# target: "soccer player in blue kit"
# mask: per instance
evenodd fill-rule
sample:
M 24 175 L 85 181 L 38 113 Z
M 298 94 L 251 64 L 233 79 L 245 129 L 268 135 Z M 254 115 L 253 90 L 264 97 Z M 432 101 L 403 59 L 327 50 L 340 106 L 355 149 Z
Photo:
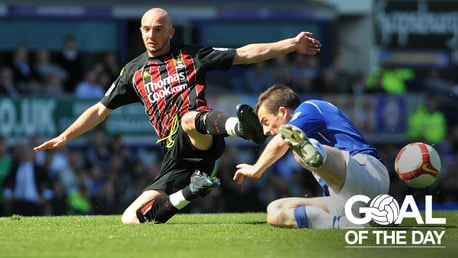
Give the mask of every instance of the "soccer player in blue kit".
M 327 101 L 316 99 L 307 100 L 302 102 L 298 95 L 287 86 L 275 85 L 265 91 L 259 96 L 255 109 L 263 127 L 264 134 L 273 136 L 254 165 L 246 164 L 238 164 L 234 179 L 241 183 L 245 177 L 260 178 L 266 169 L 286 154 L 289 149 L 293 151 L 296 161 L 305 169 L 311 171 L 323 190 L 323 196 L 310 198 L 302 197 L 292 197 L 279 199 L 270 203 L 267 208 L 267 222 L 272 225 L 281 227 L 302 228 L 344 228 L 361 227 L 350 222 L 345 216 L 345 202 L 354 195 L 361 194 L 372 198 L 378 195 L 388 193 L 389 187 L 389 175 L 380 153 L 366 141 L 362 134 L 358 131 L 348 118 L 344 116 L 336 106 Z M 352 206 L 353 215 L 358 216 L 360 204 Z

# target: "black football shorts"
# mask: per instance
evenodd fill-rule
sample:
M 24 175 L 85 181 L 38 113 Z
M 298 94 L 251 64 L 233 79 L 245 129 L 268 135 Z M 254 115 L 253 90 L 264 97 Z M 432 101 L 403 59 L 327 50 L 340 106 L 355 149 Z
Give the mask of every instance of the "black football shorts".
M 168 195 L 184 188 L 189 184 L 191 176 L 197 169 L 210 175 L 214 168 L 216 160 L 222 155 L 225 149 L 225 143 L 224 136 L 213 136 L 213 146 L 208 150 L 204 151 L 196 149 L 191 143 L 188 135 L 183 130 L 179 125 L 179 129 L 173 138 L 174 142 L 170 148 L 164 148 L 165 153 L 159 173 L 150 185 L 148 185 L 144 190 L 164 190 Z

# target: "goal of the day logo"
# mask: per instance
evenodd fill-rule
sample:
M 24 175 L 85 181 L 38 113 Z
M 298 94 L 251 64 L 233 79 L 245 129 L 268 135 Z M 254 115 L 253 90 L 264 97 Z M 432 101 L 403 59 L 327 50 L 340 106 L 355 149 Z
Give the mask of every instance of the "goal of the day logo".
M 362 229 L 348 230 L 345 235 L 346 247 L 372 247 L 376 248 L 381 247 L 404 247 L 409 248 L 413 247 L 446 248 L 443 245 L 443 238 L 445 234 L 445 228 L 439 225 L 446 225 L 446 218 L 434 218 L 432 212 L 432 196 L 428 195 L 425 196 L 425 206 L 424 219 L 412 195 L 406 195 L 401 206 L 391 195 L 383 194 L 371 199 L 364 195 L 355 195 L 348 200 L 345 205 L 345 215 L 350 222 L 356 225 L 366 225 L 371 223 L 382 227 L 374 227 Z M 423 227 L 399 227 L 390 229 L 382 226 L 394 226 L 401 224 L 405 218 L 414 218 L 417 224 Z M 363 216 L 359 217 L 354 216 L 352 209 L 355 204 L 364 204 L 364 207 L 359 207 L 359 213 Z M 435 225 L 430 227 L 424 227 L 423 225 Z

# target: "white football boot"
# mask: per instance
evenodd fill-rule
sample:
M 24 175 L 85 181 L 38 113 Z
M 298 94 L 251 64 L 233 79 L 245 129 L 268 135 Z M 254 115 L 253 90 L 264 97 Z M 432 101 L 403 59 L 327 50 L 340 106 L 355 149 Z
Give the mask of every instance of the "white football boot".
M 298 154 L 304 164 L 311 168 L 315 169 L 321 167 L 324 163 L 326 159 L 327 154 L 321 143 L 320 143 L 314 139 L 308 138 L 304 132 L 299 128 L 295 126 L 288 124 L 284 124 L 279 127 L 280 134 L 283 140 L 289 145 L 292 150 Z

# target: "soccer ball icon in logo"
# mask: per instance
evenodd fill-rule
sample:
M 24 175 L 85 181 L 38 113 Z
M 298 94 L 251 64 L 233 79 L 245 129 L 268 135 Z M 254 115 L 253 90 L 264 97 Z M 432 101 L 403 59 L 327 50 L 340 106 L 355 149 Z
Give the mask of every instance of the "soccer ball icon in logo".
M 370 204 L 372 221 L 380 225 L 389 225 L 394 223 L 398 217 L 400 212 L 399 203 L 391 196 L 386 194 L 382 194 L 373 198 Z
M 438 152 L 431 146 L 425 143 L 419 142 L 415 142 L 406 145 L 399 151 L 396 157 L 394 167 L 395 165 L 395 171 L 399 178 L 410 187 L 419 189 L 428 187 L 435 182 L 439 175 L 441 168 L 441 161 Z

